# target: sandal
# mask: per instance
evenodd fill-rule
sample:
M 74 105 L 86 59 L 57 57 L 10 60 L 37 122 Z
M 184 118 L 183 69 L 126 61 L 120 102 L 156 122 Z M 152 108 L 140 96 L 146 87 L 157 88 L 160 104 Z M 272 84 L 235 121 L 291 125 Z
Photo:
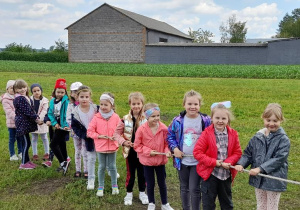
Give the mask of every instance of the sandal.
M 76 173 L 75 171 L 74 177 L 77 178 L 81 177 L 81 172 L 77 171 Z
M 87 179 L 88 179 L 88 172 L 84 172 L 84 178 Z

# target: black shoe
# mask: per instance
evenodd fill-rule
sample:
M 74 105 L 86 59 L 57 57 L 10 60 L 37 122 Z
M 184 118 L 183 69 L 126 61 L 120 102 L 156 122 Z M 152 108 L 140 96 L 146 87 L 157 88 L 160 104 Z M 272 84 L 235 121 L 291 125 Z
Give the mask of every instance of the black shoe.
M 68 161 L 64 161 L 64 163 L 62 167 L 63 169 L 63 174 L 66 175 L 69 165 L 69 162 Z
M 62 172 L 63 171 L 63 167 L 61 166 L 57 168 L 56 171 L 58 172 Z

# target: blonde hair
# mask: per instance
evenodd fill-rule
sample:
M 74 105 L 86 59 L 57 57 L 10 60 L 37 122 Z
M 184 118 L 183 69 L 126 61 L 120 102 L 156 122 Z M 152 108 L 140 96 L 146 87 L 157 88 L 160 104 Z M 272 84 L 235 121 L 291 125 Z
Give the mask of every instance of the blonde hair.
M 146 111 L 155 107 L 159 107 L 158 104 L 154 103 L 147 103 L 144 107 L 145 112 Z
M 285 119 L 283 115 L 282 108 L 280 104 L 276 103 L 272 103 L 268 104 L 261 117 L 264 119 L 269 118 L 274 114 L 276 118 L 280 121 L 284 121 Z
M 89 92 L 91 97 L 92 93 L 91 89 L 87 86 L 83 85 L 78 88 L 76 93 L 77 97 L 78 97 L 81 92 Z
M 211 113 L 211 119 L 213 119 L 213 116 L 217 110 L 220 110 L 225 111 L 228 117 L 228 125 L 230 126 L 231 121 L 235 120 L 234 119 L 234 116 L 231 111 L 231 110 L 227 108 L 222 104 L 220 103 L 218 104 L 214 107 L 212 108 Z
M 201 94 L 196 91 L 195 92 L 192 88 L 192 90 L 186 92 L 183 99 L 183 104 L 184 106 L 187 99 L 187 97 L 197 96 L 197 97 L 199 101 L 199 106 L 203 105 L 203 100 Z
M 16 80 L 13 86 L 14 93 L 16 93 L 16 89 L 20 89 L 26 87 L 27 87 L 26 96 L 30 97 L 29 96 L 29 89 L 28 85 L 24 80 L 20 79 Z
M 131 93 L 130 93 L 128 97 L 128 102 L 130 106 L 131 103 L 133 98 L 134 99 L 141 100 L 143 106 L 144 104 L 145 99 L 142 93 L 140 92 L 133 92 Z M 139 126 L 140 121 L 142 121 L 144 114 L 144 110 L 142 105 L 142 108 L 139 113 L 137 118 L 136 121 L 134 128 L 136 130 Z
M 115 98 L 113 94 L 109 92 L 105 92 L 101 94 L 106 94 L 110 96 L 111 98 L 115 99 Z M 115 113 L 115 109 L 116 111 L 115 103 L 111 104 L 111 103 L 108 99 L 107 101 L 112 105 L 112 108 Z

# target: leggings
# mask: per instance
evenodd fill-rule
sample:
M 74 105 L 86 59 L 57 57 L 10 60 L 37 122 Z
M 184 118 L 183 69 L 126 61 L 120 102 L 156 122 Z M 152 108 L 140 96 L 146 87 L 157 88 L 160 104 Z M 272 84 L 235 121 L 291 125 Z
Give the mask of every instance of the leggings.
M 263 190 L 256 188 L 255 187 L 255 191 L 257 203 L 257 209 L 260 210 L 278 210 L 278 206 L 280 198 L 281 193 L 279 192 L 269 191 Z
M 23 143 L 22 160 L 22 164 L 24 164 L 30 161 L 28 151 L 31 145 L 29 133 L 27 133 L 22 136 L 19 137 L 22 139 Z
M 75 159 L 76 171 L 81 172 L 81 156 L 83 160 L 83 166 L 84 172 L 86 172 L 88 171 L 87 167 L 88 163 L 87 152 L 85 144 L 85 140 L 78 137 L 79 136 L 74 135 L 73 138 L 75 150 Z
M 44 148 L 44 152 L 45 154 L 49 154 L 49 143 L 47 135 L 47 133 L 41 133 L 40 135 L 43 142 Z M 37 155 L 38 154 L 37 149 L 38 135 L 40 134 L 36 133 L 32 133 L 32 145 L 33 155 Z
M 54 154 L 57 158 L 60 164 L 61 162 L 67 161 L 67 157 L 66 140 L 66 136 L 68 135 L 68 131 L 66 131 L 59 129 L 55 129 L 53 139 L 51 143 L 50 142 L 50 146 Z

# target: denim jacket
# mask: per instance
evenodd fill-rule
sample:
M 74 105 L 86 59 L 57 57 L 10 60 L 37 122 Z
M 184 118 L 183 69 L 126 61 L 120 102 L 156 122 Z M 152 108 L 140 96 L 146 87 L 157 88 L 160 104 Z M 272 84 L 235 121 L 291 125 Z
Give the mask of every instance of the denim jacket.
M 183 127 L 184 117 L 186 115 L 186 111 L 182 111 L 179 115 L 175 117 L 170 125 L 169 124 L 168 131 L 167 140 L 170 150 L 173 152 L 176 147 L 180 150 L 182 151 L 183 147 L 183 131 L 184 125 Z M 199 112 L 200 115 L 202 120 L 202 131 L 211 124 L 211 121 L 210 117 L 205 114 Z M 174 157 L 173 159 L 173 163 L 174 167 L 180 170 L 181 166 L 181 159 L 179 158 Z

